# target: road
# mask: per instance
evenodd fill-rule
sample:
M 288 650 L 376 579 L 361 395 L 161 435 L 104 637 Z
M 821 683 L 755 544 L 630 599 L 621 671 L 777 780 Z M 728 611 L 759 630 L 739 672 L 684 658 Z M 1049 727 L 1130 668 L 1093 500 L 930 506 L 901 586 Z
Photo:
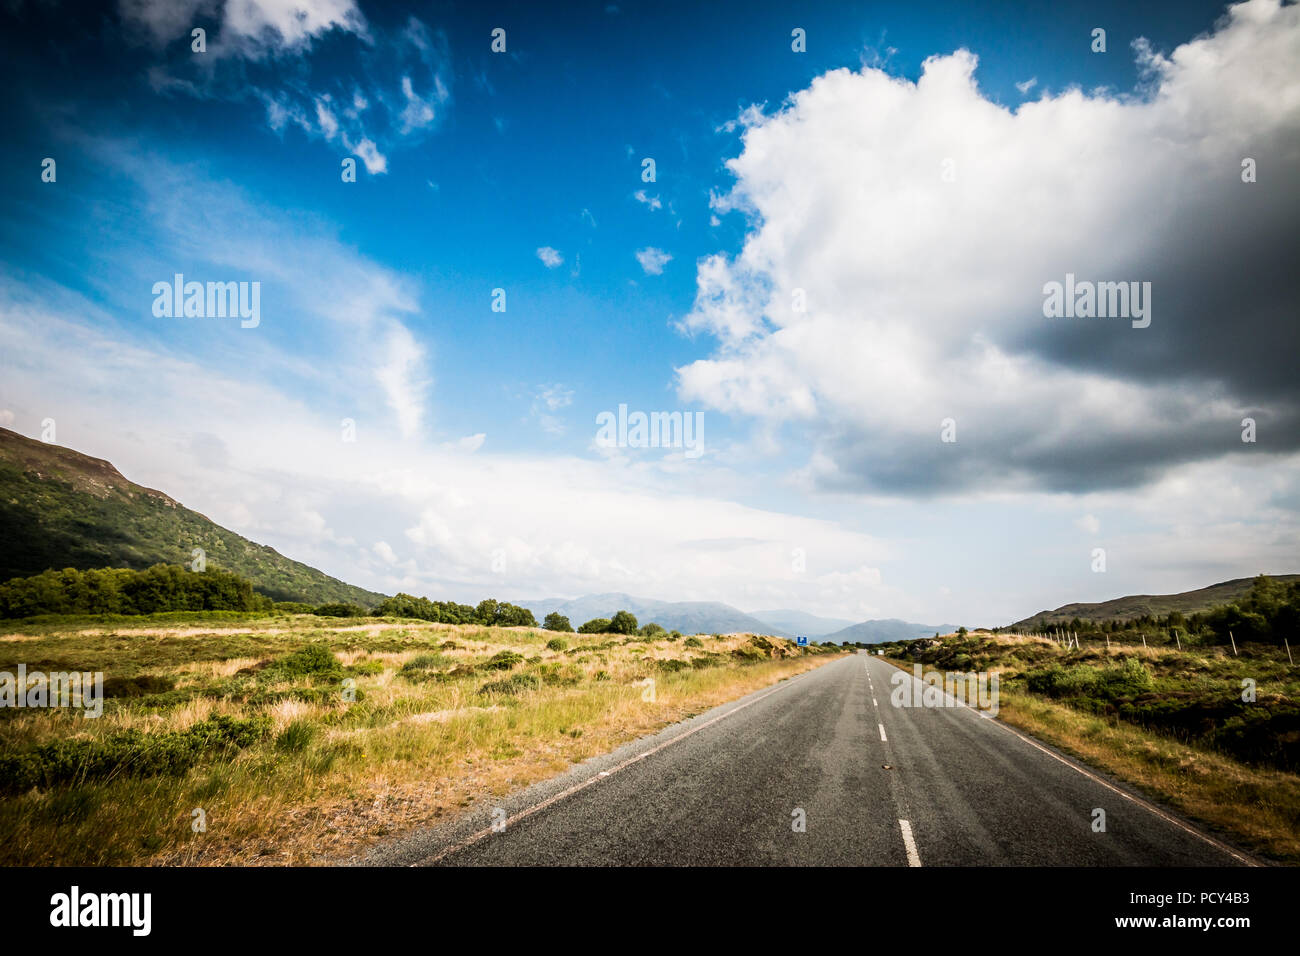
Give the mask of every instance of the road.
M 1035 865 L 1114 866 L 1243 865 L 1251 859 L 1038 742 L 966 707 L 892 707 L 891 678 L 914 679 L 873 655 L 855 654 L 692 718 L 512 796 L 496 808 L 479 809 L 452 823 L 381 847 L 362 862 L 385 865 L 701 865 L 736 866 L 807 865 L 862 866 Z M 1105 810 L 1105 832 L 1094 832 L 1095 811 Z

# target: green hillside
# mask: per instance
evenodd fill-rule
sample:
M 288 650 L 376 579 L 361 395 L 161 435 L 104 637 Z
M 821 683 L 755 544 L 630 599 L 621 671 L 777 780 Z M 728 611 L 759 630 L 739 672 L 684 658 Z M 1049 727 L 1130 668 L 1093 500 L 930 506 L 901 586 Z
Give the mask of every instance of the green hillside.
M 369 607 L 378 603 L 384 596 L 346 583 L 223 528 L 162 493 L 127 481 L 109 462 L 22 436 L 0 427 L 0 581 L 54 569 L 120 567 L 140 569 L 161 563 L 189 565 L 193 548 L 203 548 L 209 566 L 227 569 L 252 581 L 255 589 L 275 599 L 316 603 L 347 602 Z
M 1066 605 L 1051 611 L 1042 611 L 1013 625 L 1015 629 L 1030 630 L 1068 623 L 1076 617 L 1082 621 L 1130 620 L 1145 616 L 1157 618 L 1176 612 L 1188 615 L 1231 603 L 1242 597 L 1251 590 L 1255 578 L 1241 578 L 1182 593 L 1163 595 L 1132 595 L 1097 603 L 1078 603 Z M 1271 579 L 1285 584 L 1300 580 L 1300 574 L 1273 575 Z

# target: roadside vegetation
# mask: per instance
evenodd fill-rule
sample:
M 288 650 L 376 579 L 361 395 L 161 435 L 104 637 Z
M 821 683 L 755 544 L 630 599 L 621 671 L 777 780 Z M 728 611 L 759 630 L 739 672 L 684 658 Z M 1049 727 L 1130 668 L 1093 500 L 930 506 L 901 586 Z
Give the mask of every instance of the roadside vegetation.
M 378 839 L 423 825 L 531 783 L 678 720 L 816 666 L 841 651 L 755 635 L 683 635 L 623 620 L 627 633 L 441 623 L 409 618 L 292 613 L 288 609 L 268 613 L 176 611 L 152 615 L 45 617 L 0 625 L 0 670 L 101 671 L 106 675 L 104 716 L 89 720 L 74 710 L 0 708 L 0 862 L 14 864 L 131 864 L 321 863 L 336 861 Z

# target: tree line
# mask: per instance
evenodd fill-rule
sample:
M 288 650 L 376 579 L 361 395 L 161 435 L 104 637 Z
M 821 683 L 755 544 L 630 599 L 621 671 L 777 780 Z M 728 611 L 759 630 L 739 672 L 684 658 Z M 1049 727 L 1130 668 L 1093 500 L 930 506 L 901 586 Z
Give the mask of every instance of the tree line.
M 275 604 L 270 598 L 255 592 L 251 582 L 233 573 L 214 568 L 198 573 L 176 565 L 158 564 L 142 570 L 120 568 L 51 570 L 29 577 L 12 579 L 0 586 L 0 617 L 15 618 L 47 614 L 147 614 L 171 611 L 232 610 L 237 611 L 271 611 Z

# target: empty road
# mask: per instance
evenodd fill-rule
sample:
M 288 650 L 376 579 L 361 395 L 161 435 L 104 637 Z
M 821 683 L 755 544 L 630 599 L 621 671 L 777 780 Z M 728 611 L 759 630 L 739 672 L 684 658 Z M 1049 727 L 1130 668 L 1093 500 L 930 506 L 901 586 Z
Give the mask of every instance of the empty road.
M 385 865 L 758 865 L 917 866 L 976 865 L 1243 865 L 1251 859 L 1143 801 L 1128 798 L 1119 786 L 967 707 L 891 707 L 891 678 L 914 679 L 872 655 L 854 654 L 668 728 L 502 801 L 500 808 L 477 809 L 456 821 L 376 849 L 362 862 Z M 1094 832 L 1095 810 L 1105 811 L 1105 832 Z

